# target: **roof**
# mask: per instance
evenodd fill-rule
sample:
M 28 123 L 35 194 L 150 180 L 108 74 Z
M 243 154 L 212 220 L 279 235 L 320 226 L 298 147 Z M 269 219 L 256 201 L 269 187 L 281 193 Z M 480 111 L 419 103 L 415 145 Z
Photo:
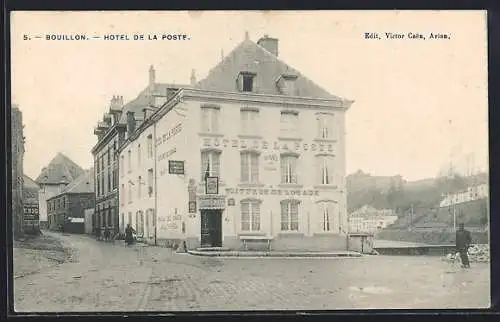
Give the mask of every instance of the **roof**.
M 37 183 L 24 173 L 23 190 L 23 199 L 25 204 L 38 204 L 38 195 L 39 187 Z
M 69 183 L 85 172 L 82 168 L 66 156 L 59 152 L 50 162 L 47 166 L 43 168 L 40 174 L 35 181 L 39 184 L 54 184 Z
M 94 193 L 94 170 L 92 167 L 91 169 L 85 170 L 84 173 L 77 178 L 64 188 L 60 194 L 73 193 Z
M 279 59 L 261 46 L 246 38 L 227 56 L 222 61 L 209 71 L 208 75 L 194 86 L 201 89 L 232 92 L 236 92 L 236 81 L 237 75 L 241 72 L 249 72 L 256 73 L 258 88 L 258 93 L 262 94 L 281 95 L 277 86 L 276 81 L 283 75 L 293 75 L 297 76 L 295 87 L 298 91 L 298 96 L 303 97 L 330 99 L 342 99 L 339 97 L 331 94 Z
M 26 189 L 36 189 L 38 190 L 40 188 L 38 184 L 32 179 L 28 176 L 29 175 L 24 174 L 24 179 L 23 188 Z
M 150 106 L 149 93 L 150 89 L 149 86 L 142 90 L 137 97 L 123 106 L 121 116 L 118 123 L 127 123 L 127 112 L 131 111 L 135 113 L 142 112 L 142 108 L 143 109 Z M 167 89 L 170 88 L 188 88 L 193 87 L 188 85 L 175 84 L 163 83 L 154 83 L 153 95 L 157 94 L 158 95 L 166 95 Z

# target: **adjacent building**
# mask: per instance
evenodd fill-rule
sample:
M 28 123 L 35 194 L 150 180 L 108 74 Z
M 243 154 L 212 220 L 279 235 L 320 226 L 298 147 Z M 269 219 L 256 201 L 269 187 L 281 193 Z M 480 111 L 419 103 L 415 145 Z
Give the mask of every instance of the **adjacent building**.
M 11 112 L 11 137 L 12 141 L 11 146 L 12 175 L 11 179 L 12 185 L 12 213 L 10 214 L 12 219 L 13 235 L 15 239 L 24 233 L 23 212 L 24 214 L 23 197 L 23 182 L 24 176 L 23 171 L 24 147 L 25 140 L 23 132 L 22 112 L 20 110 L 17 105 L 13 105 Z
M 185 240 L 188 247 L 224 247 L 236 249 L 262 241 L 276 249 L 296 250 L 306 249 L 322 250 L 345 249 L 348 230 L 345 181 L 345 112 L 353 102 L 329 93 L 278 58 L 278 39 L 265 36 L 255 43 L 249 39 L 247 34 L 244 41 L 209 72 L 208 76 L 190 88 L 181 87 L 171 93 L 161 108 L 150 115 L 138 115 L 132 111 L 127 113 L 128 137 L 119 149 L 120 164 L 120 216 L 122 225 L 130 223 L 145 240 L 151 243 L 177 243 Z M 144 118 L 136 128 L 138 116 Z
M 40 188 L 36 182 L 28 176 L 24 174 L 23 193 L 24 214 L 23 216 L 24 232 L 37 233 L 40 227 L 39 216 L 39 209 L 38 196 Z
M 149 82 L 146 88 L 140 92 L 138 96 L 133 100 L 124 105 L 123 96 L 113 96 L 107 111 L 103 116 L 103 120 L 99 122 L 93 132 L 97 137 L 97 142 L 92 151 L 94 158 L 95 180 L 95 196 L 96 202 L 94 214 L 92 218 L 92 222 L 95 228 L 112 227 L 114 230 L 120 226 L 120 220 L 118 215 L 119 199 L 118 172 L 120 166 L 117 153 L 117 149 L 123 143 L 126 138 L 127 120 L 127 113 L 134 113 L 135 117 L 136 127 L 140 124 L 146 114 L 150 114 L 158 109 L 165 102 L 170 89 L 180 86 L 171 84 L 157 83 L 154 66 L 150 66 L 148 73 L 149 78 Z
M 41 172 L 35 181 L 40 187 L 38 200 L 39 204 L 40 225 L 43 227 L 47 227 L 48 221 L 47 200 L 56 195 L 60 194 L 67 185 L 85 172 L 82 168 L 62 153 L 58 153 Z
M 86 171 L 76 179 L 69 184 L 59 193 L 47 199 L 48 227 L 52 230 L 63 230 L 66 232 L 85 233 L 85 211 L 88 209 L 93 209 L 95 205 L 94 184 L 94 168 Z

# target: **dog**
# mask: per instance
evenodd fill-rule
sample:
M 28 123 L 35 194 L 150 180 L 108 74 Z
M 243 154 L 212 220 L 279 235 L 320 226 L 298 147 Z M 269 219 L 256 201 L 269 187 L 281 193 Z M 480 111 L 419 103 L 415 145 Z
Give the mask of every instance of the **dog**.
M 454 268 L 458 268 L 462 266 L 462 264 L 460 254 L 461 253 L 458 252 L 454 253 L 450 253 L 446 255 L 446 261 L 450 263 L 453 269 Z

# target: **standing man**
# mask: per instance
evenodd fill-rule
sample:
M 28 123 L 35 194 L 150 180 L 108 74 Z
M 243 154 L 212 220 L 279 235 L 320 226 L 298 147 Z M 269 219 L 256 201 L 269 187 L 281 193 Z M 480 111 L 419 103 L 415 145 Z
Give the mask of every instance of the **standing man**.
M 457 252 L 459 252 L 461 259 L 462 267 L 465 268 L 470 268 L 470 265 L 468 255 L 468 249 L 470 246 L 472 241 L 470 232 L 468 230 L 464 229 L 464 224 L 460 222 L 459 227 L 459 228 L 456 232 L 456 244 Z

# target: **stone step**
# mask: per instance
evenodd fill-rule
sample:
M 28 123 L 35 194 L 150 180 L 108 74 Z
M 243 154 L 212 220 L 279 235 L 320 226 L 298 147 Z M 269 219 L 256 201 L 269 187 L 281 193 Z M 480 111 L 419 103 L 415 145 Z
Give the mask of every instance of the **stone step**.
M 200 247 L 195 249 L 197 250 L 195 251 L 209 251 L 213 252 L 214 251 L 218 252 L 225 251 L 229 251 L 230 249 L 226 247 Z

